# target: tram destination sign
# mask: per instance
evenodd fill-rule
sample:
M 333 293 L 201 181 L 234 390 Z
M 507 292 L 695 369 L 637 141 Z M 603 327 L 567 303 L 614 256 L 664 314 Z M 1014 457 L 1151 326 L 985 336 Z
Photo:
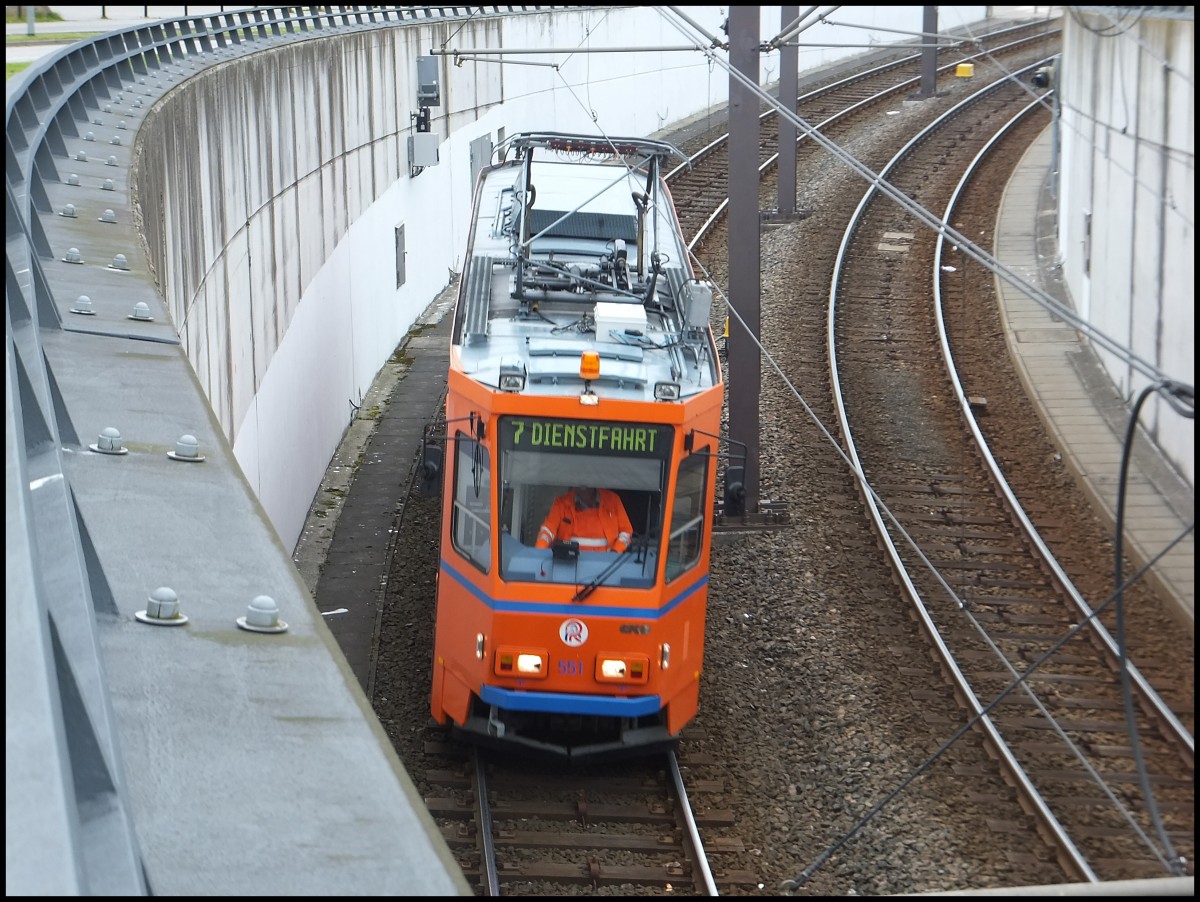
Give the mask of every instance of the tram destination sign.
M 505 450 L 617 455 L 666 459 L 671 451 L 672 427 L 650 424 L 557 419 L 509 416 L 501 420 L 501 439 Z

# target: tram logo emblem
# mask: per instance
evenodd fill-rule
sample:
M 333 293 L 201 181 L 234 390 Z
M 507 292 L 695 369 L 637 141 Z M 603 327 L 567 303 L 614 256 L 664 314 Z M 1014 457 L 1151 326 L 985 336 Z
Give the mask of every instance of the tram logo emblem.
M 560 640 L 569 647 L 579 647 L 586 643 L 588 636 L 588 630 L 586 624 L 577 618 L 570 618 L 562 622 L 559 628 Z

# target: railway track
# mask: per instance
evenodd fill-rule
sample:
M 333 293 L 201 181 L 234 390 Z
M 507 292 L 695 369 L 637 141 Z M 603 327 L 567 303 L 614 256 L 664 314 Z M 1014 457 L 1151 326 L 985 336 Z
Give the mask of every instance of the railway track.
M 909 54 L 858 70 L 807 90 L 797 100 L 797 115 L 835 140 L 844 137 L 876 113 L 881 105 L 912 94 L 920 87 L 920 55 Z M 728 134 L 722 129 L 690 141 L 684 149 L 690 160 L 667 175 L 684 233 L 695 248 L 721 222 L 728 203 Z M 1010 66 L 1029 53 L 1041 59 L 1059 41 L 1060 29 L 1036 23 L 998 30 L 980 39 L 981 49 L 967 56 L 961 50 L 939 50 L 939 73 L 946 74 L 966 59 L 976 60 L 979 79 L 998 77 L 1002 72 L 997 61 Z M 770 108 L 760 114 L 760 178 L 775 175 L 779 129 L 778 113 Z M 811 140 L 800 137 L 797 148 L 810 153 L 820 153 Z M 773 200 L 770 181 L 762 182 L 764 201 Z
M 762 341 L 789 385 L 763 382 L 762 496 L 787 495 L 793 524 L 773 537 L 729 536 L 715 546 L 708 660 L 698 721 L 680 743 L 683 779 L 695 797 L 705 801 L 702 780 L 720 786 L 707 806 L 734 812 L 733 828 L 699 822 L 721 894 L 760 894 L 758 883 L 725 883 L 730 872 L 754 877 L 771 892 L 816 860 L 871 804 L 921 767 L 923 779 L 876 818 L 854 827 L 859 837 L 804 882 L 802 892 L 842 894 L 1059 882 L 1074 873 L 1054 859 L 987 750 L 967 736 L 942 753 L 938 747 L 966 721 L 930 668 L 863 511 L 856 480 L 832 443 L 838 417 L 826 346 L 828 291 L 840 236 L 852 214 L 845 198 L 862 194 L 864 181 L 836 167 L 811 140 L 798 144 L 799 184 L 808 219 L 794 227 L 803 251 L 784 251 L 764 233 Z M 380 660 L 387 695 L 376 708 L 426 797 L 446 800 L 444 825 L 470 876 L 488 891 L 472 806 L 478 797 L 501 803 L 508 790 L 475 791 L 469 761 L 444 759 L 445 738 L 412 728 L 427 719 L 428 681 L 413 680 L 409 660 L 423 651 L 428 586 L 436 567 L 436 551 L 420 531 L 437 520 L 429 502 L 410 497 L 405 506 L 399 555 L 389 581 L 397 629 L 384 635 L 380 650 L 398 649 L 396 666 Z M 1062 476 L 1048 488 L 1042 462 L 1020 465 L 1046 438 L 1019 434 L 998 416 L 1017 394 L 999 389 L 1004 351 L 984 339 L 998 330 L 950 317 L 946 329 L 984 356 L 959 360 L 966 393 L 989 400 L 984 429 L 1007 469 L 1022 471 L 1025 497 L 1070 498 Z M 876 172 L 929 120 L 922 104 L 886 119 L 870 92 L 842 100 L 846 111 L 829 129 L 848 150 Z M 1080 585 L 1108 550 L 1075 501 L 1049 500 L 1037 526 Z M 683 196 L 699 190 L 674 179 L 672 189 L 684 226 L 713 281 L 724 285 L 724 230 L 718 190 L 694 206 Z M 953 98 L 1041 60 L 1056 49 L 1054 35 L 977 62 L 973 80 L 944 82 Z M 573 894 L 621 891 L 598 881 L 584 852 L 570 866 L 588 871 L 580 883 L 506 880 L 504 866 L 496 871 L 500 891 Z M 932 532 L 943 547 L 978 544 L 1004 555 L 1005 542 L 989 543 L 959 523 L 947 539 L 945 522 L 914 517 L 913 533 Z M 910 365 L 918 341 L 937 342 L 928 323 L 921 337 L 894 329 L 891 340 L 873 342 L 899 366 Z M 688 175 L 699 186 L 725 179 L 726 162 L 711 148 L 698 154 Z M 993 226 L 995 190 L 956 214 L 983 234 Z M 535 779 L 525 789 L 578 811 L 580 785 L 553 788 Z M 926 503 L 958 501 L 965 484 L 947 479 L 919 493 Z M 1044 632 L 1066 620 L 1012 604 L 995 610 L 1021 612 L 1027 628 Z M 771 139 L 764 128 L 762 199 L 774 202 Z M 518 866 L 533 860 L 505 838 L 498 855 Z M 910 91 L 881 75 L 875 93 L 891 89 L 889 110 Z M 1062 678 L 1077 704 L 1099 699 L 1091 689 Z M 1174 652 L 1151 677 L 1157 686 L 1178 669 Z M 1111 734 L 1087 733 L 1099 754 L 1112 755 Z M 986 293 L 971 287 L 968 295 L 980 303 L 948 300 L 978 315 Z M 720 146 L 711 133 L 681 145 L 697 151 Z M 1129 593 L 1139 610 L 1153 605 L 1140 586 Z M 717 299 L 712 320 L 719 329 L 728 310 Z M 1179 704 L 1189 715 L 1190 690 L 1179 687 Z M 637 891 L 663 893 L 666 884 L 652 881 Z M 1085 818 L 1095 799 L 1084 797 L 1077 808 Z M 586 793 L 590 805 L 603 797 L 598 785 Z M 1001 707 L 1019 716 L 1022 703 L 1008 701 Z M 939 764 L 928 768 L 927 756 L 937 749 Z M 979 571 L 960 566 L 963 581 Z M 867 376 L 881 391 L 888 380 Z M 948 440 L 933 432 L 922 443 Z M 944 165 L 964 166 L 953 153 Z M 906 442 L 888 451 L 905 454 Z M 389 665 L 402 675 L 388 680 Z
M 965 255 L 946 248 L 944 258 L 933 233 L 889 198 L 869 191 L 843 241 L 843 253 L 831 294 L 831 353 L 840 390 L 841 427 L 851 457 L 864 472 L 870 490 L 864 500 L 948 675 L 1070 877 L 1081 881 L 1157 878 L 1194 852 L 1193 736 L 1118 646 L 1047 550 L 997 468 L 985 468 L 980 461 L 988 455 L 976 442 L 970 403 L 956 404 L 957 388 L 946 383 L 954 358 L 938 352 L 938 335 L 946 332 L 934 302 L 944 275 L 952 276 Z M 952 197 L 959 182 L 950 158 L 969 161 L 980 152 L 998 122 L 1029 101 L 1019 82 L 1002 83 L 965 101 L 916 137 L 880 173 L 902 194 L 927 210 L 946 211 L 946 220 L 955 221 Z M 1136 737 L 1129 732 L 1120 668 L 1130 669 L 1136 703 Z M 1026 128 L 1036 135 L 1046 124 L 1047 116 L 1037 105 Z M 946 278 L 948 307 L 961 311 L 965 300 Z M 1135 752 L 1140 748 L 1147 777 L 1140 780 Z M 1169 681 L 1163 691 L 1178 693 L 1179 686 Z M 1164 825 L 1151 816 L 1157 806 Z
M 554 895 L 604 887 L 626 895 L 669 892 L 691 895 L 716 895 L 721 887 L 759 888 L 762 884 L 757 874 L 721 866 L 721 858 L 745 851 L 731 811 L 704 804 L 694 807 L 689 795 L 710 799 L 724 791 L 720 781 L 704 777 L 704 756 L 684 756 L 682 763 L 674 751 L 612 765 L 583 768 L 516 760 L 509 755 L 451 745 L 433 737 L 427 751 L 445 758 L 443 765 L 426 773 L 432 793 L 425 801 L 468 877 L 483 895 Z M 691 788 L 684 788 L 685 771 Z

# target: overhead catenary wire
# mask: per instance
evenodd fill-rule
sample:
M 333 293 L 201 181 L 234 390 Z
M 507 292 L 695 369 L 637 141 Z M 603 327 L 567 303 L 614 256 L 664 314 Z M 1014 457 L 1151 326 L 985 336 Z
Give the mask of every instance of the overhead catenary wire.
M 1169 154 L 1190 169 L 1194 169 L 1194 154 L 1182 148 L 1169 146 L 1146 138 L 1139 134 L 1130 134 L 1127 128 L 1117 127 L 1063 98 L 1060 90 L 1056 89 L 1052 92 L 1061 111 L 1068 111 L 1080 119 L 1091 123 L 1105 130 L 1109 139 L 1120 139 L 1129 141 L 1139 147 L 1147 147 Z M 1132 183 L 1176 216 L 1190 228 L 1194 228 L 1194 222 L 1173 198 L 1162 191 L 1157 186 L 1146 183 L 1137 171 L 1130 168 L 1120 161 L 1119 154 L 1113 153 L 1106 140 L 1104 155 L 1106 163 L 1129 178 Z M 1032 96 L 1038 96 L 998 59 L 986 49 L 979 55 L 1022 86 Z M 1093 141 L 1092 137 L 1084 133 L 1076 121 L 1069 117 L 1060 115 L 1057 121 L 1086 142 Z M 971 32 L 969 25 L 964 25 L 968 36 L 978 44 L 981 40 Z M 1049 110 L 1052 106 L 1043 98 L 1042 102 Z M 1160 60 L 1169 69 L 1165 60 Z
M 766 46 L 771 47 L 777 46 L 783 42 L 790 40 L 800 32 L 816 23 L 819 19 L 814 19 L 806 24 L 802 24 L 811 14 L 820 8 L 819 6 L 810 6 L 789 23 L 775 36 L 766 42 Z M 836 5 L 821 15 L 826 15 L 840 8 Z
M 1015 680 L 1014 686 L 1022 684 L 1016 670 L 994 645 L 983 628 L 975 620 L 969 609 L 945 581 L 932 563 L 927 560 L 919 548 L 867 482 L 865 477 L 845 455 L 838 444 L 820 422 L 802 397 L 775 362 L 768 351 L 757 341 L 739 313 L 717 286 L 729 309 L 747 331 L 762 353 L 825 434 L 831 445 L 849 466 L 862 486 L 875 500 L 912 547 L 937 580 L 965 613 Z M 1101 777 L 1079 749 L 1055 722 L 1039 699 L 1026 685 L 1024 690 L 1061 738 L 1071 749 L 1084 768 L 1150 850 L 1167 869 L 1174 870 L 1174 854 L 1169 843 L 1163 845 L 1165 852 L 1160 851 L 1122 803 L 1106 785 Z M 702 262 L 691 252 L 692 257 L 699 269 L 704 270 Z M 1091 613 L 1085 621 L 1095 615 Z
M 839 444 L 824 426 L 775 361 L 767 349 L 760 344 L 738 311 L 718 285 L 714 285 L 732 314 L 752 338 L 762 354 L 793 393 L 798 398 L 808 414 L 817 424 L 836 451 L 848 465 L 865 490 L 869 492 L 896 527 L 904 534 L 903 529 L 879 497 L 866 482 L 865 475 L 859 471 L 844 453 Z M 914 204 L 904 195 L 897 197 L 899 192 L 881 177 L 872 172 L 849 155 L 841 153 L 843 159 L 867 175 L 877 189 L 900 202 L 907 208 L 916 208 L 925 214 L 922 218 L 939 226 L 939 230 L 961 245 L 965 240 L 953 230 L 948 228 L 940 218 Z M 945 590 L 961 604 L 953 590 L 941 577 L 934 566 L 925 558 L 913 540 L 905 534 L 906 539 Z M 779 108 L 772 98 L 766 95 L 742 76 L 742 81 L 761 97 Z M 698 267 L 707 274 L 710 280 L 715 282 L 691 249 L 689 254 Z M 1044 296 L 1040 290 L 1026 285 L 1018 278 L 1017 283 L 1019 288 L 1031 292 L 1037 291 Z M 728 70 L 729 66 L 721 61 L 709 52 L 709 58 Z M 1052 311 L 1058 313 L 1060 305 L 1051 298 Z M 708 37 L 700 26 L 695 26 L 704 37 Z M 815 137 L 819 134 L 809 127 L 808 132 Z M 980 260 L 986 267 L 988 260 Z M 731 74 L 741 75 L 731 69 Z M 840 153 L 840 147 L 832 146 Z M 1191 391 L 1187 386 L 1182 386 L 1185 390 Z M 994 272 L 998 271 L 993 267 L 989 267 Z M 686 15 L 680 14 L 688 22 Z M 1177 385 L 1182 383 L 1171 383 Z
M 827 18 L 828 13 L 823 15 L 818 19 L 823 24 L 847 28 L 853 28 L 875 32 L 885 32 L 932 39 L 936 46 L 953 49 L 965 43 L 962 38 L 946 34 L 888 28 L 873 24 L 869 25 L 838 21 L 832 21 Z
M 1032 675 L 1092 620 L 1114 603 L 1118 593 L 1114 593 L 1086 618 L 1074 626 L 1046 652 L 1031 664 L 1018 680 L 1008 686 L 980 712 L 963 725 L 938 749 L 860 819 L 841 837 L 822 852 L 814 862 L 793 879 L 782 881 L 780 889 L 788 891 L 800 888 L 839 850 L 909 785 L 920 776 L 950 748 L 971 730 L 980 719 L 989 713 Z M 1136 572 L 1118 591 L 1122 591 L 1135 583 L 1194 529 L 1194 524 L 1190 524 L 1157 555 Z
M 822 433 L 830 446 L 848 467 L 862 490 L 869 495 L 939 585 L 964 615 L 1014 681 L 1009 691 L 1019 685 L 1056 734 L 1070 750 L 1102 792 L 1165 868 L 1171 868 L 1169 857 L 1157 849 L 1154 843 L 1104 781 L 1079 748 L 1061 728 L 1047 710 L 1039 697 L 1027 686 L 1022 684 L 1022 678 L 1011 662 L 1000 650 L 972 612 L 971 607 L 946 580 L 944 576 L 928 558 L 915 540 L 870 484 L 865 474 L 851 459 L 776 362 L 771 354 L 752 334 L 752 340 Z M 708 277 L 727 306 L 746 331 L 750 332 L 743 319 L 694 253 L 689 252 L 694 263 Z M 1086 624 L 1097 612 L 1091 612 L 1081 621 Z M 977 723 L 990 707 L 972 720 L 971 724 Z M 894 792 L 885 802 L 895 797 Z M 882 810 L 882 805 L 871 816 Z M 1172 545 L 1181 540 L 1181 535 Z
M 1057 316 L 1070 323 L 1081 332 L 1152 381 L 1171 379 L 1168 374 L 1107 334 L 1041 289 L 1028 283 L 1010 268 L 931 212 L 915 202 L 805 120 L 785 108 L 782 103 L 760 88 L 758 84 L 717 55 L 710 47 L 697 40 L 695 49 L 704 53 L 733 78 L 791 122 L 802 132 L 932 230 L 951 238 L 960 251 L 978 262 Z M 682 34 L 695 40 L 697 34 L 712 43 L 716 40 L 677 7 L 658 7 L 659 11 Z M 689 34 L 688 28 L 694 29 L 695 34 Z
M 1024 683 L 1035 667 L 1031 667 L 1023 674 L 1019 674 L 1013 666 L 1000 652 L 971 614 L 969 608 L 945 581 L 932 563 L 928 561 L 914 541 L 907 534 L 894 516 L 867 482 L 865 475 L 850 462 L 836 441 L 816 416 L 807 403 L 775 362 L 768 351 L 758 341 L 733 305 L 711 278 L 695 254 L 689 248 L 689 254 L 698 267 L 709 276 L 731 312 L 751 336 L 760 351 L 773 367 L 825 435 L 830 444 L 849 466 L 865 490 L 870 493 L 892 522 L 906 539 L 942 586 L 968 616 L 982 636 L 987 640 L 998 659 L 1002 661 L 1013 679 L 1012 684 L 990 705 L 977 715 L 935 755 L 935 759 L 992 709 L 1002 699 L 1019 686 L 1026 692 L 1059 735 L 1068 745 L 1099 787 L 1118 808 L 1126 820 L 1164 866 L 1173 871 L 1177 869 L 1177 861 L 1170 843 L 1164 843 L 1165 855 L 1159 850 L 1108 787 L 1104 784 L 1103 780 L 1077 747 L 1054 721 L 1037 697 Z M 882 177 L 872 172 L 852 158 L 842 154 L 842 159 L 870 180 L 877 189 L 898 202 L 928 224 L 963 247 L 971 244 L 948 227 L 944 221 L 903 197 L 898 197 L 896 189 L 892 188 Z M 920 773 L 919 771 L 913 774 L 900 786 L 862 819 L 848 835 L 839 843 L 838 847 L 850 838 L 872 817 L 879 811 Z M 731 76 L 739 77 L 742 83 L 768 102 L 773 102 L 771 98 L 757 88 L 756 84 L 752 85 L 745 77 L 726 66 L 711 53 L 697 45 L 696 49 L 706 53 L 710 62 L 710 68 L 714 63 L 722 66 L 728 70 Z M 1082 623 L 1069 632 L 1048 654 L 1037 662 L 1044 661 L 1055 650 L 1075 635 L 1085 625 L 1111 603 L 1111 599 L 1098 609 L 1088 614 Z M 828 858 L 825 858 L 799 878 L 799 882 L 785 881 L 785 888 L 792 884 L 791 888 L 801 885 Z M 1193 527 L 1189 525 L 1167 548 L 1154 559 L 1156 561 L 1189 533 Z M 983 258 L 975 258 L 981 263 L 998 274 L 1003 274 L 994 266 L 990 266 L 986 253 L 979 251 Z M 818 133 L 796 117 L 796 122 L 801 128 L 805 128 L 808 135 L 816 140 Z M 839 147 L 828 142 L 833 147 L 826 147 L 838 156 Z M 1150 564 L 1140 570 L 1131 583 L 1147 570 Z M 1020 282 L 1019 287 L 1032 293 L 1033 289 Z M 712 47 L 720 46 L 715 39 L 712 39 Z M 918 215 L 917 209 L 926 215 Z M 837 850 L 835 846 L 829 853 Z
M 1187 72 L 1171 65 L 1169 61 L 1161 56 L 1154 48 L 1137 36 L 1132 25 L 1121 30 L 1114 35 L 1106 35 L 1092 29 L 1088 29 L 1102 37 L 1113 36 L 1127 37 L 1134 41 L 1142 51 L 1164 67 L 1164 70 L 1175 76 L 1183 79 L 1188 86 L 1194 87 L 1194 78 Z M 1066 7 L 1073 20 L 1085 28 L 1089 28 L 1081 17 L 1079 11 L 1071 7 Z M 1097 10 L 1088 10 L 1105 16 L 1111 22 L 1116 22 L 1108 11 L 1101 8 Z M 1133 24 L 1138 24 L 1143 17 L 1146 8 L 1138 7 L 1138 15 Z

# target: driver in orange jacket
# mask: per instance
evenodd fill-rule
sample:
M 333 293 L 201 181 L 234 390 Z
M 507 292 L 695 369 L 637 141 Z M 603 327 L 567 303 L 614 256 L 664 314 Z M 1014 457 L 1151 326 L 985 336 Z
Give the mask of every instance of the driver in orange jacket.
M 632 526 L 619 496 L 611 490 L 586 487 L 574 487 L 561 495 L 555 500 L 537 536 L 536 547 L 547 548 L 555 541 L 576 542 L 581 551 L 623 551 L 628 548 L 632 535 Z

